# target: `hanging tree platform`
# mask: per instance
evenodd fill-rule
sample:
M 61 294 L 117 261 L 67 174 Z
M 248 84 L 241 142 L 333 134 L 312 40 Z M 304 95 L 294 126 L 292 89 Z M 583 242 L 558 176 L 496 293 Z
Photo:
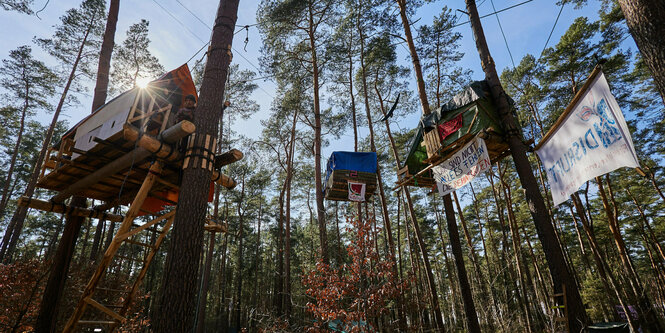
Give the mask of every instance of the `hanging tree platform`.
M 217 150 L 215 137 L 197 137 L 194 124 L 186 120 L 176 123 L 173 119 L 185 96 L 197 94 L 188 69 L 185 65 L 152 82 L 145 88 L 134 88 L 122 94 L 100 108 L 70 129 L 49 152 L 41 170 L 38 186 L 58 192 L 48 201 L 21 197 L 19 204 L 42 210 L 121 222 L 109 247 L 105 252 L 78 303 L 63 332 L 74 332 L 77 328 L 106 326 L 105 331 L 113 331 L 122 323 L 152 260 L 171 227 L 176 209 L 168 211 L 164 208 L 177 204 L 182 168 L 186 166 L 209 169 L 213 174 L 212 181 L 230 189 L 236 185 L 235 180 L 221 173 L 219 168 L 242 159 L 243 153 L 234 149 L 217 156 L 212 153 Z M 128 289 L 116 289 L 105 286 L 104 277 L 108 269 L 119 260 L 138 261 L 141 268 Z M 67 206 L 64 201 L 74 195 L 99 200 L 104 203 L 89 209 Z M 140 260 L 116 255 L 122 246 L 137 248 L 144 254 Z M 130 204 L 125 216 L 106 213 L 109 208 Z M 204 230 L 225 233 L 226 226 L 208 221 Z M 135 220 L 139 215 L 154 215 L 147 223 L 140 224 Z M 206 149 L 193 148 L 194 139 Z
M 446 160 L 469 142 L 478 136 L 484 139 L 491 162 L 496 162 L 509 154 L 508 145 L 503 138 L 503 133 L 490 92 L 489 87 L 485 81 L 475 81 L 445 104 L 429 114 L 422 117 L 416 134 L 413 138 L 404 166 L 398 172 L 397 187 L 405 186 L 432 187 L 436 184 L 430 169 Z
M 342 201 L 367 201 L 376 190 L 377 184 L 376 172 L 377 170 L 377 155 L 373 152 L 348 152 L 338 151 L 332 153 L 328 161 L 327 166 L 326 176 L 324 184 L 324 197 L 329 200 Z M 364 195 L 362 195 L 363 189 L 364 186 Z

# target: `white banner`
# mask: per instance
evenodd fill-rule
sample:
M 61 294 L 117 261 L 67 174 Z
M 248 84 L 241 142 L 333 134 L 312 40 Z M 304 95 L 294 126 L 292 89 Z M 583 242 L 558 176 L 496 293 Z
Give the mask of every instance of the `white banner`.
M 350 201 L 363 202 L 365 201 L 366 186 L 367 185 L 363 183 L 351 182 L 349 180 L 348 185 L 348 197 Z
M 574 105 L 570 105 L 559 121 L 559 126 L 551 130 L 545 137 L 536 152 L 541 160 L 546 171 L 555 206 L 564 202 L 587 181 L 622 167 L 638 167 L 639 164 L 628 128 L 622 113 L 615 99 L 611 93 L 607 82 L 602 72 L 590 78 L 591 82 Z
M 445 195 L 451 193 L 467 184 L 477 175 L 491 168 L 491 164 L 485 142 L 482 138 L 476 138 L 468 143 L 460 150 L 447 160 L 440 164 L 432 168 L 434 176 L 440 195 Z

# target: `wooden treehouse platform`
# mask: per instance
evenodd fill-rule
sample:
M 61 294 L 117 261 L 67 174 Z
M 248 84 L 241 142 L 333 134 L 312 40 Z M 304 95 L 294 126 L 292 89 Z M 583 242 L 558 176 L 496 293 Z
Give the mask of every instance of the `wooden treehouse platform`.
M 171 227 L 176 213 L 175 209 L 164 209 L 177 204 L 182 168 L 205 168 L 213 173 L 212 181 L 230 189 L 236 185 L 236 181 L 218 171 L 223 166 L 240 160 L 244 154 L 234 149 L 216 156 L 217 147 L 216 138 L 209 136 L 197 136 L 195 125 L 186 120 L 174 124 L 175 112 L 186 94 L 195 94 L 195 89 L 188 69 L 185 65 L 152 82 L 146 89 L 135 88 L 122 94 L 96 111 L 69 130 L 49 152 L 41 170 L 37 186 L 58 192 L 48 201 L 22 197 L 18 204 L 42 210 L 121 222 L 110 245 L 106 250 L 63 332 L 72 332 L 82 328 L 103 328 L 107 332 L 113 331 L 125 321 L 125 317 L 151 262 Z M 110 267 L 116 267 L 123 262 L 131 262 L 142 268 L 132 276 L 133 281 L 128 280 L 130 288 L 110 286 L 104 278 Z M 91 208 L 70 207 L 64 202 L 73 195 L 99 200 L 101 204 Z M 208 219 L 203 229 L 210 232 L 226 232 L 226 226 Z M 107 209 L 130 204 L 125 216 L 107 213 Z M 143 253 L 140 258 L 117 255 L 121 247 L 127 247 L 131 253 Z M 147 223 L 139 223 L 136 218 L 142 215 L 152 215 Z
M 366 184 L 365 197 L 365 201 L 368 201 L 376 190 L 377 186 L 377 179 L 375 173 L 364 172 L 351 170 L 333 170 L 325 187 L 324 197 L 329 200 L 340 201 L 348 201 L 349 193 L 348 182 L 358 182 Z

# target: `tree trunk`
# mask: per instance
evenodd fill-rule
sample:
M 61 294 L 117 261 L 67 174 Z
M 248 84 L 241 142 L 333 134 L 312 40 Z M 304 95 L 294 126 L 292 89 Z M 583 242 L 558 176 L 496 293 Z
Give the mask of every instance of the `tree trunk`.
M 63 234 L 55 254 L 53 263 L 47 284 L 45 288 L 42 304 L 38 321 L 38 332 L 48 332 L 55 329 L 55 318 L 57 314 L 56 307 L 67 279 L 67 273 L 76 244 L 81 225 L 85 221 L 84 217 L 67 215 Z M 105 103 L 111 57 L 114 45 L 114 38 L 119 9 L 119 0 L 111 0 L 107 20 L 98 66 L 96 87 L 91 108 L 93 112 Z M 90 258 L 94 260 L 97 256 L 96 252 L 101 234 L 100 225 L 103 226 L 103 220 L 99 220 L 95 236 L 95 243 L 91 252 Z M 88 202 L 84 197 L 74 196 L 71 201 L 70 205 L 86 208 Z M 79 55 L 72 71 L 74 73 L 89 32 L 96 17 L 93 17 L 88 30 L 79 50 Z M 62 103 L 67 92 L 64 92 L 58 109 L 62 108 Z M 71 84 L 71 76 L 66 88 Z M 53 126 L 57 118 L 54 114 L 54 121 Z M 47 135 L 48 141 L 52 135 Z M 40 161 L 37 166 L 41 165 Z
M 173 226 L 172 238 L 165 264 L 164 277 L 160 293 L 161 299 L 153 322 L 155 333 L 182 333 L 189 332 L 194 328 L 195 300 L 192 296 L 197 293 L 198 266 L 203 240 L 203 226 L 206 218 L 208 190 L 213 170 L 198 168 L 191 164 L 183 170 L 179 199 Z M 219 112 L 223 102 L 226 79 L 231 58 L 231 47 L 234 28 L 237 20 L 238 0 L 220 1 L 214 26 L 195 119 L 196 131 L 195 147 L 203 146 L 206 136 L 216 137 L 218 132 Z
M 324 264 L 329 265 L 330 263 L 328 250 L 327 233 L 325 214 L 324 197 L 322 185 L 321 160 L 321 137 L 322 139 L 321 126 L 320 95 L 320 85 L 319 81 L 320 71 L 318 61 L 317 50 L 315 40 L 315 27 L 314 10 L 310 2 L 308 9 L 308 22 L 309 26 L 308 33 L 311 55 L 313 86 L 313 97 L 315 124 L 314 129 L 315 178 L 316 201 L 320 243 L 320 256 Z
M 285 252 L 284 256 L 285 260 L 285 273 L 284 278 L 285 290 L 284 301 L 286 320 L 289 321 L 291 316 L 292 307 L 291 306 L 291 276 L 290 272 L 291 242 L 290 236 L 291 204 L 291 187 L 293 175 L 293 168 L 295 151 L 296 137 L 296 128 L 298 111 L 296 110 L 293 116 L 289 149 L 289 153 L 287 156 L 286 203 L 285 207 L 286 211 L 285 222 L 285 235 L 284 239 L 285 243 Z
M 10 194 L 9 190 L 17 158 L 22 140 L 24 130 L 25 126 L 25 120 L 27 113 L 29 104 L 29 86 L 30 85 L 26 84 L 24 105 L 23 106 L 20 120 L 20 124 L 15 144 L 10 161 L 8 170 L 7 171 L 0 201 L 0 217 L 1 219 L 4 215 L 6 207 L 9 201 Z M 10 228 L 6 229 L 9 230 Z
M 245 179 L 245 172 L 243 172 L 240 199 L 237 204 L 237 211 L 239 223 L 238 230 L 238 244 L 236 270 L 236 287 L 234 299 L 235 299 L 234 310 L 235 308 L 234 317 L 234 324 L 237 331 L 241 331 L 242 293 L 242 287 L 243 283 L 242 272 L 244 268 L 243 252 L 244 248 L 243 244 L 244 242 L 244 218 L 245 212 L 240 208 L 245 198 L 245 188 L 246 184 Z
M 529 161 L 526 155 L 526 147 L 521 139 L 520 130 L 511 112 L 510 106 L 496 71 L 495 65 L 488 49 L 474 0 L 466 0 L 467 8 L 484 72 L 504 128 L 507 134 L 507 140 L 522 186 L 525 190 L 525 196 L 539 236 L 550 270 L 554 284 L 554 293 L 562 292 L 563 285 L 566 285 L 569 318 L 568 319 L 568 327 L 573 332 L 579 331 L 589 323 L 581 297 L 573 275 L 569 269 L 562 250 L 556 238 L 554 229 L 549 215 Z
M 665 3 L 661 0 L 618 0 L 626 21 L 628 28 L 653 76 L 655 85 L 665 104 L 665 33 Z
M 605 257 L 600 248 L 596 240 L 595 235 L 588 221 L 578 194 L 574 193 L 571 197 L 576 209 L 586 235 L 596 262 L 601 279 L 605 283 L 609 282 L 614 292 L 616 297 L 626 314 L 627 319 L 632 330 L 638 332 L 637 327 L 637 323 L 634 323 L 631 317 L 626 303 L 618 288 L 619 286 L 609 266 L 603 257 Z M 606 289 L 610 289 L 607 286 Z
M 641 328 L 647 332 L 663 332 L 662 326 L 650 300 L 644 292 L 640 279 L 629 255 L 618 224 L 617 207 L 614 201 L 612 187 L 608 173 L 605 177 L 608 183 L 609 195 L 614 205 L 610 207 L 601 177 L 596 177 L 598 188 L 608 219 L 608 224 L 618 250 L 619 256 L 626 272 L 628 272 L 627 277 L 633 289 L 634 294 L 637 298 L 639 305 L 638 307 L 642 321 Z
M 460 238 L 456 222 L 452 200 L 450 194 L 443 195 L 444 210 L 446 217 L 450 241 L 456 266 L 458 279 L 460 287 L 469 332 L 476 333 L 480 333 L 481 332 L 478 320 L 477 313 L 471 292 L 471 288 L 467 276 L 467 274 L 463 259 L 463 255 L 460 242 Z
M 429 114 L 430 110 L 426 92 L 424 78 L 416 48 L 413 39 L 411 31 L 411 24 L 408 19 L 406 9 L 407 0 L 397 0 L 400 12 L 400 16 L 405 33 L 405 37 L 411 57 L 413 66 L 416 76 L 419 98 L 420 98 L 423 114 Z

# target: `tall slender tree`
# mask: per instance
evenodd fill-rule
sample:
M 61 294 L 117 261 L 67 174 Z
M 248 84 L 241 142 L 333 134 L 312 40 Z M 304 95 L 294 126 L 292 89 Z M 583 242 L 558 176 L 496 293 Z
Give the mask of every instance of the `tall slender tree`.
M 35 59 L 29 46 L 21 46 L 9 52 L 9 59 L 3 60 L 0 69 L 0 85 L 8 92 L 2 95 L 6 101 L 15 101 L 13 107 L 17 110 L 20 117 L 18 128 L 12 130 L 12 135 L 16 139 L 4 180 L 0 202 L 0 219 L 4 216 L 5 210 L 10 199 L 10 185 L 14 176 L 14 171 L 26 124 L 26 120 L 33 116 L 38 109 L 48 110 L 53 108 L 47 99 L 54 94 L 57 78 L 53 72 L 42 62 Z
M 34 193 L 40 170 L 52 138 L 57 121 L 66 101 L 71 87 L 77 82 L 78 73 L 80 72 L 90 76 L 92 71 L 91 66 L 97 59 L 98 52 L 92 50 L 98 49 L 103 29 L 102 20 L 98 20 L 104 14 L 104 2 L 100 0 L 85 0 L 78 8 L 69 10 L 61 19 L 61 25 L 57 25 L 52 39 L 37 39 L 36 42 L 63 64 L 65 70 L 69 69 L 68 77 L 64 85 L 61 96 L 46 134 L 42 148 L 30 179 L 24 192 L 24 196 L 31 197 Z M 6 261 L 10 258 L 22 231 L 28 207 L 21 206 L 16 209 L 4 236 L 0 250 L 0 260 Z
M 198 265 L 203 242 L 203 226 L 205 222 L 208 190 L 212 175 L 212 171 L 191 165 L 183 170 L 180 199 L 177 205 L 172 238 L 166 261 L 162 286 L 160 292 L 161 298 L 154 318 L 154 332 L 190 332 L 194 327 L 196 303 L 192 296 L 197 290 Z M 210 49 L 203 78 L 195 120 L 197 141 L 193 146 L 198 147 L 204 145 L 206 135 L 216 137 L 218 132 L 219 112 L 223 104 L 224 91 L 231 58 L 231 48 L 234 28 L 237 20 L 238 0 L 220 1 L 212 34 Z

